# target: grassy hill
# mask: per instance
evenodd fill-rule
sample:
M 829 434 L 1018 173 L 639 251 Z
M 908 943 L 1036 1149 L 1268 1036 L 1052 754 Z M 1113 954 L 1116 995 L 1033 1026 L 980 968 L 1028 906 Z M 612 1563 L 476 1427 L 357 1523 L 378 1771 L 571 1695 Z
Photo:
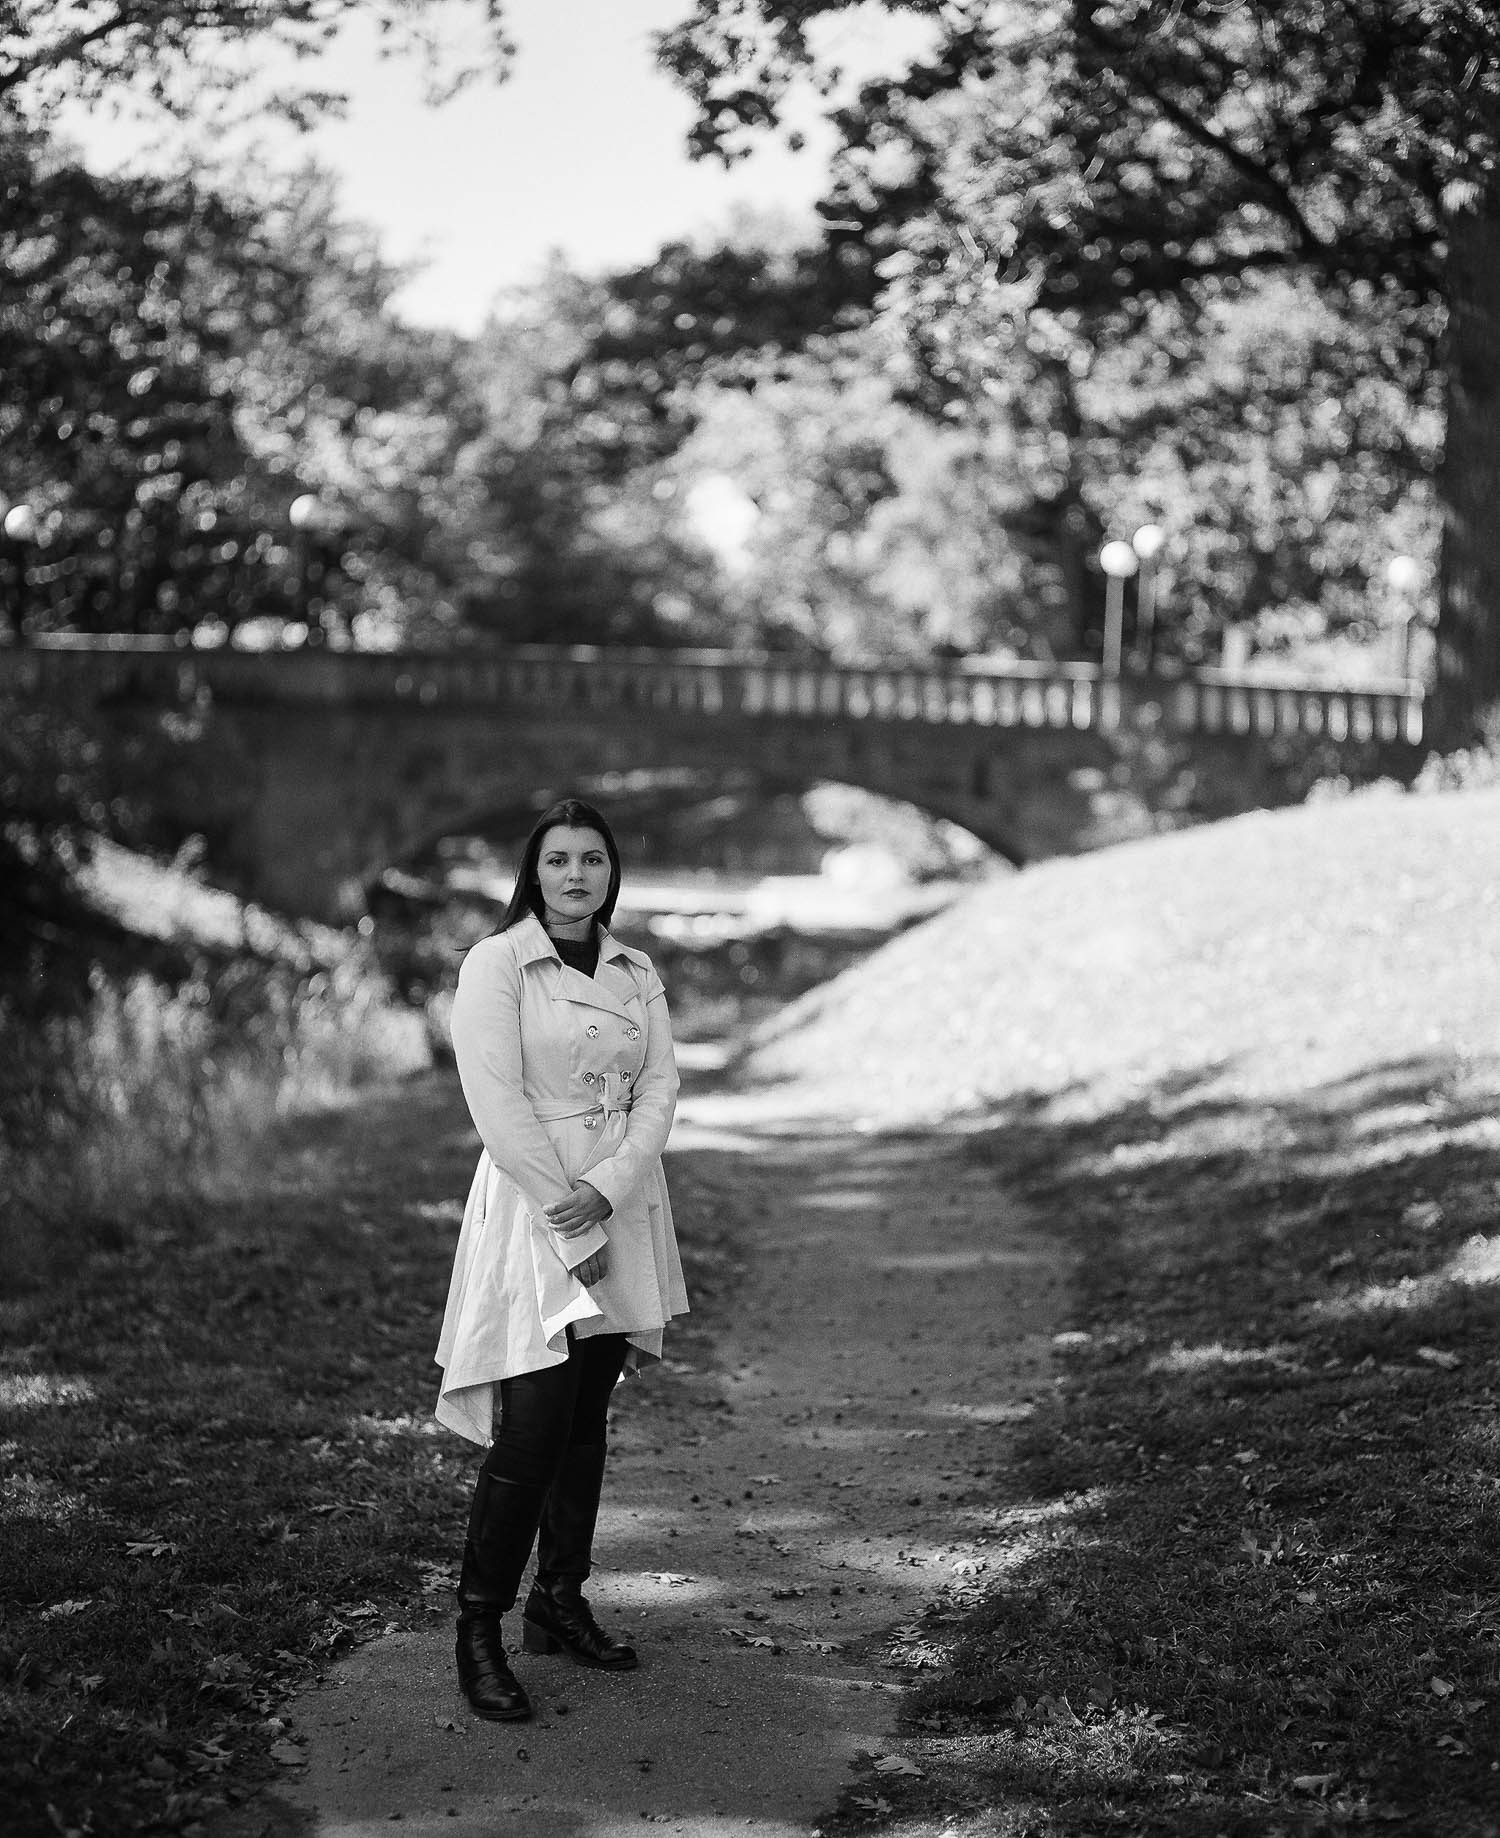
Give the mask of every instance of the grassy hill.
M 978 1111 L 1028 1092 L 1050 1098 L 1055 1115 L 1095 1114 L 1142 1095 L 1275 1100 L 1418 1064 L 1452 1080 L 1484 1076 L 1500 1055 L 1500 789 L 1420 797 L 1374 793 L 1237 819 L 1040 866 L 985 888 L 784 1011 L 759 1038 L 749 1069 L 763 1079 L 795 1082 L 803 1099 L 879 1118 L 922 1120 Z
M 849 1804 L 839 1829 L 961 1838 L 1200 1838 L 1383 1829 L 1435 1838 L 1497 1838 L 1500 1822 L 1500 1065 L 1500 792 L 1371 794 L 1228 822 L 1038 868 L 981 891 L 800 1002 L 759 1038 L 748 1068 L 787 1104 L 901 1129 L 950 1128 L 996 1178 L 995 1233 L 1025 1208 L 1074 1255 L 1073 1318 L 1057 1344 L 1056 1390 L 995 1457 L 985 1577 L 952 1587 L 924 1616 L 903 1747 L 920 1771 Z

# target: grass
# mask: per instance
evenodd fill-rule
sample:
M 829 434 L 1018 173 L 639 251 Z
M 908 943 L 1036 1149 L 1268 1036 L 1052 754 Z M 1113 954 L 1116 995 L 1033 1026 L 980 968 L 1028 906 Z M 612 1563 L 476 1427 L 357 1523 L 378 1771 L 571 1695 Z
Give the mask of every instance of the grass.
M 892 1655 L 911 1668 L 904 1746 L 920 1770 L 847 1795 L 840 1828 L 1043 1838 L 1114 1832 L 1180 1838 L 1385 1829 L 1442 1838 L 1492 1838 L 1500 1829 L 1500 979 L 1495 923 L 1500 798 L 1477 792 L 1432 798 L 1362 797 L 1046 867 L 982 896 L 813 997 L 762 1048 L 760 1069 L 799 1076 L 809 1103 L 849 1101 L 825 1054 L 860 1067 L 864 1106 L 878 1118 L 961 1111 L 961 1133 L 1004 1190 L 1054 1225 L 1077 1255 L 1076 1319 L 1059 1341 L 1057 1394 L 1020 1432 L 977 1525 L 988 1549 L 986 1574 L 932 1603 L 918 1643 Z
M 14 1833 L 188 1829 L 214 1801 L 232 1758 L 268 1749 L 278 1733 L 273 1709 L 286 1687 L 394 1600 L 421 1596 L 416 1557 L 436 1535 L 450 1454 L 408 1414 L 427 1382 L 427 1323 L 409 1307 L 414 1283 L 432 1293 L 444 1249 L 432 1228 L 373 1245 L 366 1220 L 392 1182 L 407 1205 L 425 1205 L 423 1175 L 381 1159 L 379 1137 L 367 1137 L 339 1173 L 338 1201 L 318 1179 L 179 1209 L 85 1264 L 62 1296 L 40 1291 L 8 1303 L 0 1418 L 6 1463 L 7 1608 L 0 1665 L 0 1792 Z M 282 1146 L 294 1158 L 336 1154 L 337 1131 L 326 1117 Z M 400 1136 L 387 1104 L 372 1108 Z
M 1493 1566 L 1500 1536 L 1500 1362 L 1494 1287 L 1500 1276 L 1492 1106 L 1409 1064 L 1378 1082 L 1386 1103 L 1445 1114 L 1423 1143 L 1369 1164 L 1369 1088 L 1286 1110 L 1275 1170 L 1255 1148 L 1218 1147 L 1190 1094 L 1056 1132 L 1020 1111 L 973 1142 L 1010 1189 L 1067 1224 L 1081 1257 L 1077 1325 L 1060 1350 L 1064 1379 L 1055 1404 L 1028 1427 L 988 1531 L 999 1587 L 933 1619 L 939 1665 L 914 1683 L 907 1718 L 928 1744 L 925 1810 L 936 1801 L 994 1833 L 1246 1833 L 1341 1831 L 1368 1821 L 1446 1837 L 1494 1832 L 1500 1787 L 1500 1600 Z
M 243 1190 L 172 1209 L 79 1264 L 65 1286 L 31 1291 L 0 1306 L 0 1531 L 6 1558 L 0 1596 L 0 1804 L 6 1837 L 199 1831 L 206 1817 L 275 1770 L 288 1737 L 277 1708 L 336 1652 L 385 1627 L 415 1625 L 448 1604 L 458 1535 L 472 1483 L 473 1452 L 433 1424 L 433 1349 L 456 1229 L 476 1150 L 452 1073 L 433 1072 L 367 1094 L 360 1106 L 283 1121 L 256 1176 Z M 698 1234 L 683 1244 L 696 1301 L 726 1281 L 727 1253 Z M 690 1215 L 717 1216 L 717 1206 L 694 1202 L 694 1170 L 680 1164 L 673 1175 Z
M 171 984 L 152 975 L 95 973 L 86 997 L 68 1012 L 40 1017 L 0 1004 L 0 1293 L 64 1275 L 97 1244 L 118 1246 L 137 1222 L 237 1189 L 262 1158 L 279 1118 L 340 1103 L 365 1086 L 428 1062 L 421 1019 L 392 1002 L 386 984 L 356 950 L 326 964 L 204 958 Z

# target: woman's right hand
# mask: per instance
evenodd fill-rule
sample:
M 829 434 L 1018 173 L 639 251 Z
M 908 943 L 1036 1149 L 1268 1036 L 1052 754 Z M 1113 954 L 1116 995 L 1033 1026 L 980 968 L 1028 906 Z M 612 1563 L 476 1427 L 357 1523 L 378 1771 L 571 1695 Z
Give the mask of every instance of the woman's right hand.
M 607 1270 L 607 1246 L 602 1248 L 591 1255 L 573 1269 L 573 1274 L 582 1285 L 590 1287 L 602 1280 Z

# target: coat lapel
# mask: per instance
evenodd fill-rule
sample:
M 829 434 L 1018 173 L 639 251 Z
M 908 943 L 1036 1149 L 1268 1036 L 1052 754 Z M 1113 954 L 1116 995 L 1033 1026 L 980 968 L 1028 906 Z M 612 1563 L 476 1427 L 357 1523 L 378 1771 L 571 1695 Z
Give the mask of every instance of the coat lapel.
M 516 926 L 525 936 L 517 940 L 523 947 L 523 962 L 550 961 L 558 965 L 552 993 L 554 1000 L 571 1002 L 613 1014 L 627 1020 L 634 1019 L 626 1004 L 636 992 L 635 980 L 627 964 L 625 948 L 619 945 L 605 931 L 600 938 L 600 959 L 596 976 L 589 977 L 561 962 L 549 936 L 539 920 L 533 914 Z
M 559 973 L 554 986 L 554 1000 L 572 1002 L 611 1013 L 629 1020 L 630 1016 L 619 988 L 619 972 L 601 959 L 598 974 L 591 978 L 559 961 Z

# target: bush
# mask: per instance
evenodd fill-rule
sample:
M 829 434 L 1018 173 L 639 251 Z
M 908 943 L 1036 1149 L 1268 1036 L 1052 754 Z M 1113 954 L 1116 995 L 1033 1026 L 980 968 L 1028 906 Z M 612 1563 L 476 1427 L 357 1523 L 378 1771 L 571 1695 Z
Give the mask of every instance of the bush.
M 1489 709 L 1479 722 L 1479 738 L 1474 746 L 1457 750 L 1445 755 L 1433 754 L 1429 756 L 1413 783 L 1413 790 L 1420 793 L 1436 793 L 1487 788 L 1500 784 L 1500 707 Z

